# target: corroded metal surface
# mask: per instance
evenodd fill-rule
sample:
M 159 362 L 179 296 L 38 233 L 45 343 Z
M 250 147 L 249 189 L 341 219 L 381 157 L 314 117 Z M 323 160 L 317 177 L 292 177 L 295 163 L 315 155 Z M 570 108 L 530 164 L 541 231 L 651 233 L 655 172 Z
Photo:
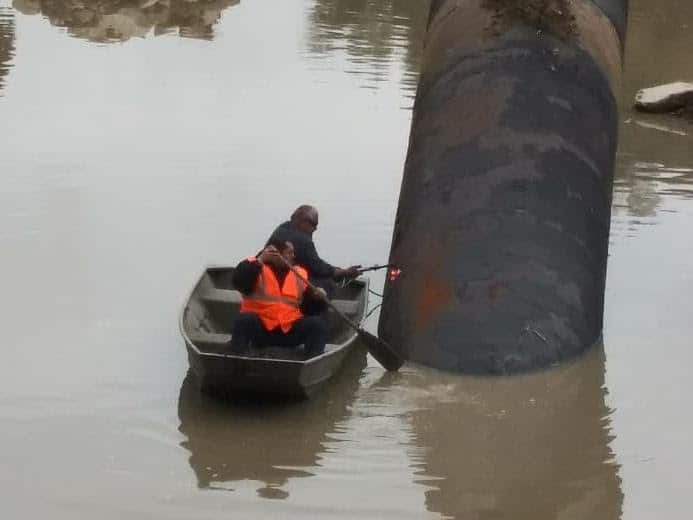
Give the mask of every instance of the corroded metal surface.
M 617 111 L 613 90 L 618 83 L 621 41 L 606 15 L 590 2 L 506 2 L 483 0 L 444 0 L 432 3 L 422 74 L 415 106 L 390 260 L 404 269 L 399 280 L 387 283 L 379 333 L 411 359 L 438 368 L 479 373 L 506 373 L 545 366 L 575 355 L 594 344 L 601 335 L 614 156 L 616 147 Z M 546 16 L 525 10 L 530 3 L 551 10 Z

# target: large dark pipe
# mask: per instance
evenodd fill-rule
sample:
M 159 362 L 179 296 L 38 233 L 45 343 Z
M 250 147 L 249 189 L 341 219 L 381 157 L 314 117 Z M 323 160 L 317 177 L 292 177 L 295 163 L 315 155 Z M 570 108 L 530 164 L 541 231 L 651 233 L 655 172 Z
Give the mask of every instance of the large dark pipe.
M 544 367 L 580 353 L 601 339 L 614 158 L 617 138 L 617 107 L 614 92 L 618 89 L 628 0 L 432 0 L 423 61 L 389 262 L 403 267 L 400 278 L 386 283 L 379 334 L 409 359 L 437 368 L 472 373 L 508 373 Z

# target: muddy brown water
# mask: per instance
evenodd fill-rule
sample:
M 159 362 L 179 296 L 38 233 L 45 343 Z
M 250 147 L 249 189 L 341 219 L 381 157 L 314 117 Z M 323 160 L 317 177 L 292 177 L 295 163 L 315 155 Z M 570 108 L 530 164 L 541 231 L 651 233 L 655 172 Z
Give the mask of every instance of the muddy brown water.
M 186 375 L 187 362 L 176 319 L 185 296 L 205 263 L 230 264 L 256 250 L 269 232 L 297 203 L 313 202 L 322 209 L 317 241 L 323 255 L 338 264 L 382 262 L 387 256 L 406 147 L 427 4 L 412 0 L 240 0 L 147 2 L 0 0 L 0 273 L 3 357 L 0 367 L 0 512 L 3 518 L 290 518 L 639 519 L 688 517 L 692 475 L 690 399 L 693 271 L 693 125 L 665 116 L 640 115 L 629 108 L 637 89 L 661 82 L 692 78 L 693 4 L 674 0 L 632 0 L 622 98 L 621 139 L 615 185 L 603 348 L 553 370 L 504 379 L 459 377 L 412 365 L 389 375 L 361 351 L 350 359 L 343 374 L 316 399 L 291 406 L 225 405 L 202 397 Z M 366 324 L 374 331 L 377 313 Z

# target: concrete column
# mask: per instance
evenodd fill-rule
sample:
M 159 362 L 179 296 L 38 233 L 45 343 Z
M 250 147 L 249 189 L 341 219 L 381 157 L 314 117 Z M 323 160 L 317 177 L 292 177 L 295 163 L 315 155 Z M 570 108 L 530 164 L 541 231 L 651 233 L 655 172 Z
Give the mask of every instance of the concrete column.
M 389 261 L 402 267 L 403 275 L 387 283 L 378 333 L 409 359 L 437 368 L 472 373 L 508 373 L 545 367 L 582 352 L 601 339 L 613 172 L 617 133 L 617 107 L 614 93 L 618 90 L 628 0 L 432 0 L 421 75 L 415 104 L 409 145 Z

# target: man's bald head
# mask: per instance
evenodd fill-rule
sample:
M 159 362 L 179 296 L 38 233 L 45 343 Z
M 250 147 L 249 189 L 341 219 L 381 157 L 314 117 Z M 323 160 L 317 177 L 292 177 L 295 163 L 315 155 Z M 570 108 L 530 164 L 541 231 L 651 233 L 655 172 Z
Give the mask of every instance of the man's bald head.
M 291 221 L 294 226 L 304 232 L 311 235 L 317 229 L 318 223 L 318 211 L 314 206 L 308 205 L 301 205 L 291 214 Z
M 306 218 L 311 218 L 316 217 L 318 213 L 317 209 L 313 206 L 309 205 L 302 205 L 295 209 L 291 216 L 291 221 L 294 222 L 301 219 Z

